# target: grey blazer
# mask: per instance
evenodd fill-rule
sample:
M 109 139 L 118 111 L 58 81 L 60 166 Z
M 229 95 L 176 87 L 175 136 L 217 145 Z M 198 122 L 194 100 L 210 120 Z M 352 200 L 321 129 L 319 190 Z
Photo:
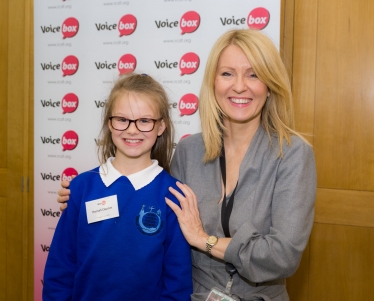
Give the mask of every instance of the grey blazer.
M 278 157 L 279 146 L 276 137 L 272 137 L 272 145 L 264 129 L 260 125 L 241 164 L 234 204 L 229 224 L 232 239 L 225 253 L 224 259 L 234 265 L 239 272 L 234 277 L 232 292 L 246 300 L 275 300 L 280 301 L 289 300 L 285 286 L 285 278 L 291 276 L 297 269 L 311 232 L 314 218 L 314 206 L 316 191 L 316 173 L 313 149 L 298 137 L 293 136 L 291 145 L 283 144 L 283 158 Z M 221 224 L 221 205 L 219 201 L 222 196 L 221 176 L 219 158 L 204 165 L 203 158 L 205 150 L 201 134 L 196 134 L 183 139 L 178 144 L 172 162 L 171 169 L 174 176 L 191 187 L 197 197 L 199 210 L 204 229 L 210 235 L 224 236 Z M 191 300 L 204 300 L 212 287 L 224 289 L 230 277 L 225 271 L 225 262 L 196 249 L 192 249 L 194 292 Z

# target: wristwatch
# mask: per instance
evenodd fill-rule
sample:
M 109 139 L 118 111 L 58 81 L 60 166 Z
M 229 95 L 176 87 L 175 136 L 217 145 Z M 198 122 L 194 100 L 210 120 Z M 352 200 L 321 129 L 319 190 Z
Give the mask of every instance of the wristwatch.
M 211 254 L 211 250 L 214 245 L 217 244 L 219 238 L 216 236 L 210 236 L 207 238 L 206 245 L 206 251 L 209 255 Z

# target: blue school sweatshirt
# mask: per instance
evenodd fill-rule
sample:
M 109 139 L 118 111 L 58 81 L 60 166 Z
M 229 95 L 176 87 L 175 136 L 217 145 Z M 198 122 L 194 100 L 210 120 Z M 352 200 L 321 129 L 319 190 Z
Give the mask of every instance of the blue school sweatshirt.
M 192 290 L 191 259 L 190 248 L 181 231 L 175 214 L 165 202 L 165 196 L 178 204 L 177 200 L 168 190 L 170 186 L 180 191 L 175 184 L 177 180 L 160 167 L 156 161 L 148 168 L 127 177 L 120 174 L 111 163 L 114 158 L 109 158 L 106 164 L 81 174 L 71 181 L 71 193 L 67 208 L 60 218 L 53 238 L 45 268 L 43 294 L 43 301 L 75 300 L 86 301 L 98 300 L 102 301 L 129 300 L 145 301 L 156 300 L 168 300 L 189 301 Z M 86 203 L 92 201 L 103 210 L 106 197 L 117 197 L 119 217 L 88 223 L 87 212 Z

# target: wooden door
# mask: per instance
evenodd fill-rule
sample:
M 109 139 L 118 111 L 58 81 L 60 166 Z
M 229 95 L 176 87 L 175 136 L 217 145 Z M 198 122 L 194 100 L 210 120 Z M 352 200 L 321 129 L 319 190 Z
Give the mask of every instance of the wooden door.
M 33 126 L 31 117 L 33 113 L 32 94 L 32 46 L 32 11 L 31 0 L 2 0 L 0 14 L 0 115 L 0 249 L 0 300 L 33 300 L 33 221 L 32 186 L 29 175 L 32 175 L 33 143 Z
M 292 59 L 292 81 L 297 129 L 307 134 L 314 146 L 318 180 L 315 223 L 309 243 L 298 272 L 288 280 L 288 288 L 292 301 L 309 301 L 340 300 L 345 301 L 374 300 L 374 123 L 374 0 L 351 1 L 347 0 L 318 1 L 314 0 L 286 0 L 291 7 L 289 15 L 285 17 L 285 23 L 290 18 L 292 25 L 292 54 L 287 57 Z

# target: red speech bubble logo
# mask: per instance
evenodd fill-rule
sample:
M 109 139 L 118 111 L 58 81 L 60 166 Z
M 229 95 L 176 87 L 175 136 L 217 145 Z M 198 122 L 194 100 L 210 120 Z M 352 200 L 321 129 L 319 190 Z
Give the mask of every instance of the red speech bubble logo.
M 76 148 L 78 144 L 78 134 L 71 130 L 64 133 L 61 139 L 62 143 L 63 151 L 68 150 L 72 150 Z
M 79 62 L 76 56 L 70 55 L 65 58 L 62 63 L 62 68 L 63 76 L 70 76 L 76 73 L 78 69 L 79 65 Z
M 196 31 L 200 24 L 200 16 L 197 12 L 193 11 L 188 11 L 181 17 L 180 22 L 180 27 L 182 31 L 181 34 L 187 33 L 191 33 L 195 31 Z
M 269 22 L 270 18 L 270 14 L 268 10 L 262 7 L 260 7 L 253 9 L 249 14 L 247 20 L 248 27 L 252 29 L 256 29 L 261 30 L 266 27 Z
M 198 98 L 196 95 L 192 94 L 186 94 L 180 99 L 179 104 L 180 116 L 187 115 L 191 115 L 195 113 L 197 111 L 198 107 Z
M 120 37 L 126 35 L 131 35 L 135 30 L 137 26 L 137 21 L 136 17 L 130 14 L 126 14 L 128 15 L 124 15 L 120 20 L 118 24 L 118 29 L 120 33 Z
M 181 71 L 181 75 L 187 74 L 191 74 L 195 72 L 198 69 L 200 61 L 199 57 L 197 54 L 190 52 L 182 56 L 181 61 L 180 59 L 179 66 Z
M 62 29 L 63 39 L 67 38 L 71 38 L 75 36 L 78 32 L 79 28 L 79 24 L 78 20 L 72 17 L 70 17 L 64 21 L 62 25 Z
M 120 73 L 120 74 L 124 74 L 133 72 L 135 70 L 137 61 L 136 62 L 136 58 L 133 55 L 129 54 L 125 54 L 119 59 L 118 64 L 118 69 Z
M 62 100 L 62 106 L 63 114 L 67 113 L 71 113 L 75 111 L 77 109 L 79 101 L 77 95 L 76 95 L 73 93 L 69 93 L 65 95 Z
M 78 174 L 78 173 L 74 168 L 68 167 L 70 168 L 67 168 L 63 171 L 61 177 L 63 182 L 64 180 L 71 181 L 73 178 L 73 176 L 77 176 Z

